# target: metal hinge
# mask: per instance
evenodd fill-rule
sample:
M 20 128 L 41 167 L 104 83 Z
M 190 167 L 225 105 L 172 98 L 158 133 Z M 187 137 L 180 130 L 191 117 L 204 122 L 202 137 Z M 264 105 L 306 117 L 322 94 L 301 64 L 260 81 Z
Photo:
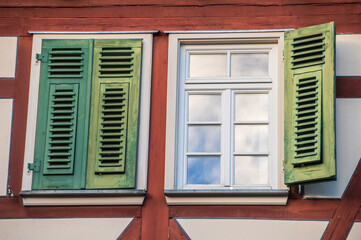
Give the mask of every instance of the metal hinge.
M 282 52 L 282 61 L 284 61 L 284 49 Z
M 28 171 L 33 170 L 35 172 L 39 172 L 40 170 L 40 166 L 39 162 L 35 162 L 33 163 L 28 163 Z
M 10 197 L 12 199 L 14 199 L 14 195 L 12 190 L 9 184 L 8 187 L 8 194 L 7 192 L 9 198 Z
M 38 61 L 47 62 L 48 60 L 47 54 L 43 53 L 37 53 L 36 56 L 36 60 Z

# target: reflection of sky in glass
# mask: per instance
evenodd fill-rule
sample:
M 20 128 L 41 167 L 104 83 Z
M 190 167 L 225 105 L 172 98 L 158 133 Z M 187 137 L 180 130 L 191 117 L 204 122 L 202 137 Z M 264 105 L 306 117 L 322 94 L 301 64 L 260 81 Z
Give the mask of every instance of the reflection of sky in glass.
M 235 120 L 238 121 L 267 121 L 268 119 L 268 95 L 266 94 L 236 94 L 235 99 Z
M 191 94 L 193 95 L 189 95 L 189 121 L 197 122 L 202 121 L 221 121 L 221 95 L 195 95 Z
M 235 156 L 235 185 L 248 184 L 268 184 L 268 157 L 248 156 Z
M 263 54 L 258 53 L 254 53 L 250 54 L 246 53 L 243 53 L 239 54 L 231 54 L 231 76 L 236 77 L 234 76 L 245 77 L 261 77 L 268 76 L 268 64 L 269 60 L 268 58 L 268 54 L 262 53 Z
M 235 128 L 235 152 L 267 152 L 268 150 L 268 126 L 266 125 L 236 125 Z
M 221 127 L 219 126 L 189 126 L 188 145 L 188 152 L 220 152 L 221 146 Z
M 187 184 L 219 184 L 220 182 L 220 161 L 219 157 L 213 156 L 203 156 L 201 157 L 188 157 L 187 172 Z
M 227 74 L 227 55 L 225 54 L 190 54 L 190 65 L 189 69 L 190 73 L 190 77 L 215 77 L 226 76 Z

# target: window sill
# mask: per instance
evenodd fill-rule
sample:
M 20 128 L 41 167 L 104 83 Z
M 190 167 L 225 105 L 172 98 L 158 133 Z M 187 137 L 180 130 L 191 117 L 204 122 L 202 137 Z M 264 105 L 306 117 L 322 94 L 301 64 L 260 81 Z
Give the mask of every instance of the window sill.
M 288 189 L 281 189 L 279 190 L 229 190 L 225 191 L 221 190 L 166 190 L 165 192 L 166 200 L 168 205 L 286 205 L 288 197 Z
M 108 205 L 142 205 L 145 197 L 146 191 L 144 190 L 38 190 L 36 191 L 21 191 L 20 194 L 23 199 L 24 206 L 71 206 Z

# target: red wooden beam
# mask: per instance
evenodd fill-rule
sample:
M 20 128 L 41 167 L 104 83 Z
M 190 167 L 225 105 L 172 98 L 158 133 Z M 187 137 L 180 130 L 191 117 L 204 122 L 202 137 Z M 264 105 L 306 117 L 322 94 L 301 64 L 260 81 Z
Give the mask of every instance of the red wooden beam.
M 169 240 L 186 240 L 188 239 L 186 235 L 184 233 L 180 228 L 178 224 L 176 223 L 174 219 L 169 219 Z
M 164 192 L 165 144 L 166 110 L 167 69 L 168 53 L 168 40 L 167 35 L 163 34 L 154 36 L 152 79 L 151 102 L 150 132 L 149 143 L 148 182 L 147 194 L 142 210 L 142 240 L 167 239 L 168 235 L 168 208 L 164 196 Z
M 360 98 L 361 96 L 361 77 L 337 77 L 336 80 L 336 97 L 343 98 Z
M 342 199 L 340 204 L 337 209 L 333 217 L 331 222 L 327 228 L 324 235 L 323 240 L 333 240 L 346 239 L 347 236 L 357 215 L 361 205 L 361 161 L 360 161 L 356 170 Z
M 0 98 L 13 98 L 15 95 L 15 79 L 0 79 Z
M 139 218 L 135 218 L 125 230 L 117 240 L 132 240 L 141 239 L 141 219 Z
M 289 199 L 289 200 L 286 206 L 170 206 L 170 217 L 182 217 L 205 218 L 246 218 L 269 219 L 310 219 L 331 220 L 341 200 L 319 200 Z

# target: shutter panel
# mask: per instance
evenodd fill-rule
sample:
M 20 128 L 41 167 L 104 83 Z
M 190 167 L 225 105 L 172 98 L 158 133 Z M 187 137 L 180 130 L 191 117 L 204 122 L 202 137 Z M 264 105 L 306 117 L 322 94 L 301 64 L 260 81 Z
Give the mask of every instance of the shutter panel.
M 284 174 L 285 184 L 289 186 L 299 184 L 331 180 L 336 178 L 335 143 L 335 67 L 334 61 L 335 57 L 335 27 L 333 21 L 332 23 L 319 25 L 296 30 L 292 32 L 285 34 L 285 47 L 284 51 L 285 59 L 285 77 L 284 81 L 285 87 L 285 147 Z
M 34 170 L 32 189 L 80 189 L 85 187 L 85 182 L 87 145 L 89 121 L 89 115 L 91 76 L 92 40 L 52 40 L 43 40 L 41 58 L 41 73 L 39 87 L 39 98 L 34 163 L 41 166 Z
M 89 156 L 87 171 L 87 181 L 86 188 L 90 189 L 103 188 L 135 188 L 135 183 L 136 163 L 137 155 L 140 83 L 141 39 L 123 40 L 116 40 L 95 40 L 94 49 L 92 96 L 92 104 L 91 109 L 88 156 Z

